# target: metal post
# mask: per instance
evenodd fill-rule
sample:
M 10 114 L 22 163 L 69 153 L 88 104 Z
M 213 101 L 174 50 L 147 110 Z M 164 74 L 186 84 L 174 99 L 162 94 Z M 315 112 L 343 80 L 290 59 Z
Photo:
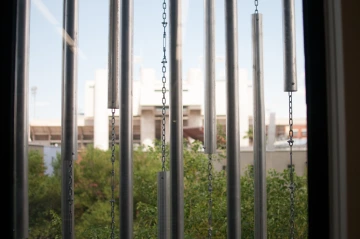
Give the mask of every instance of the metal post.
M 283 0 L 283 25 L 284 47 L 284 91 L 288 92 L 289 98 L 289 140 L 288 140 L 290 151 L 290 174 L 289 172 L 290 183 L 289 187 L 290 193 L 290 217 L 289 221 L 290 227 L 290 238 L 295 238 L 295 228 L 294 211 L 295 213 L 294 196 L 295 188 L 293 178 L 294 173 L 293 164 L 293 153 L 292 148 L 294 143 L 293 138 L 293 111 L 292 92 L 297 91 L 296 53 L 295 34 L 295 17 L 294 0 Z
M 158 209 L 158 239 L 170 239 L 170 173 L 167 171 L 163 171 L 158 173 L 158 193 L 157 195 L 158 201 L 157 205 Z
M 284 54 L 284 92 L 292 92 L 297 91 L 297 79 L 296 60 L 295 27 L 295 19 L 294 0 L 283 0 L 283 20 Z
M 133 0 L 122 0 L 121 3 L 121 56 L 120 61 L 121 77 L 119 85 L 120 113 L 120 176 L 120 238 L 125 239 L 133 239 L 133 162 L 133 126 L 132 95 L 133 73 L 132 68 L 133 64 Z
M 204 139 L 205 153 L 210 154 L 216 153 L 216 123 L 215 96 L 215 23 L 214 4 L 214 0 L 204 0 L 204 7 L 205 11 L 204 15 L 205 25 L 205 90 L 205 124 Z
M 74 232 L 74 178 L 73 161 L 77 159 L 77 62 L 78 40 L 78 0 L 64 0 L 63 17 L 63 54 L 62 85 L 62 140 L 61 144 L 62 176 L 62 196 L 61 200 L 62 206 L 62 238 L 70 239 L 75 237 Z
M 15 56 L 15 107 L 14 118 L 15 122 L 14 126 L 14 136 L 15 140 L 14 145 L 14 168 L 15 172 L 14 191 L 15 195 L 14 222 L 14 238 L 28 238 L 29 222 L 28 181 L 28 89 L 29 51 L 29 43 L 30 1 L 28 0 L 22 0 L 17 3 L 16 35 Z
M 225 24 L 226 46 L 226 79 L 227 83 L 226 87 L 227 109 L 226 137 L 227 141 L 227 218 L 227 238 L 241 238 L 240 185 L 240 143 L 239 120 L 239 95 L 238 62 L 238 46 L 237 11 L 237 0 L 225 0 Z
M 183 181 L 183 118 L 182 111 L 183 107 L 182 102 L 182 28 L 181 12 L 182 0 L 169 1 L 170 29 L 170 91 L 170 155 L 171 201 L 172 202 L 171 209 L 171 234 L 173 239 L 182 239 L 184 236 L 184 198 L 183 194 L 184 190 Z
M 254 144 L 253 148 L 254 156 L 254 171 L 255 175 L 254 179 L 255 187 L 255 192 L 254 196 L 255 200 L 255 239 L 267 239 L 267 212 L 266 189 L 266 151 L 265 128 L 265 118 L 264 116 L 265 112 L 264 101 L 263 66 L 263 43 L 262 20 L 262 14 L 256 13 L 252 15 L 252 29 L 253 51 L 253 84 L 254 106 L 253 110 L 254 118 Z
M 109 25 L 109 42 L 108 65 L 108 109 L 119 109 L 119 96 L 118 92 L 119 72 L 120 74 L 119 67 L 120 53 L 119 49 L 120 39 L 120 0 L 110 0 Z

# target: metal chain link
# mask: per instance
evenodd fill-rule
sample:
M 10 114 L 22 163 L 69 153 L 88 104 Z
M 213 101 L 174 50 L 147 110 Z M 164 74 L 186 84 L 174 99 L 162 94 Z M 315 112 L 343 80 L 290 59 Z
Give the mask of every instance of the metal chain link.
M 68 194 L 69 214 L 69 228 L 70 236 L 72 233 L 72 220 L 73 222 L 72 215 L 72 205 L 74 200 L 73 197 L 73 190 L 72 186 L 73 182 L 72 172 L 73 164 L 73 159 L 69 160 L 69 190 Z
M 295 236 L 295 218 L 294 220 L 295 215 L 294 194 L 295 189 L 294 178 L 294 171 L 292 155 L 293 155 L 292 148 L 294 143 L 293 138 L 293 119 L 292 98 L 292 92 L 289 92 L 289 138 L 288 142 L 290 147 L 290 187 L 289 185 L 290 193 L 290 238 L 293 239 Z
M 165 171 L 165 166 L 166 152 L 165 148 L 166 148 L 165 136 L 165 132 L 166 112 L 166 108 L 165 103 L 166 105 L 166 65 L 167 61 L 166 56 L 166 29 L 167 25 L 166 16 L 166 0 L 164 0 L 163 5 L 162 3 L 163 9 L 162 19 L 163 18 L 162 24 L 164 29 L 163 36 L 163 58 L 161 63 L 163 64 L 162 69 L 163 76 L 162 77 L 162 84 L 163 82 L 162 92 L 163 96 L 162 97 L 162 171 Z
M 111 207 L 111 239 L 114 239 L 115 237 L 114 228 L 115 230 L 115 209 L 114 211 L 115 201 L 114 193 L 115 185 L 115 169 L 114 165 L 115 161 L 115 141 L 116 137 L 115 130 L 115 109 L 112 109 L 112 116 L 111 120 L 112 130 L 111 153 L 111 161 L 112 165 L 111 176 L 111 201 L 110 199 Z
M 210 153 L 208 156 L 208 188 L 209 198 L 208 205 L 209 203 L 208 214 L 208 222 L 209 226 L 208 231 L 208 238 L 211 239 L 212 237 L 212 202 L 213 204 L 212 197 L 212 189 L 213 191 L 212 184 L 212 171 L 213 167 L 212 162 L 212 156 Z
M 257 15 L 258 11 L 258 0 L 256 0 L 254 1 L 255 7 L 255 12 Z

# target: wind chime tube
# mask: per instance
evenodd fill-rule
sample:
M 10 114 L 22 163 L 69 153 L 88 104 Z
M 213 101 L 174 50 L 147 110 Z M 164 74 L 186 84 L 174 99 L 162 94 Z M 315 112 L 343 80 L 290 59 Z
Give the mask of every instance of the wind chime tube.
M 158 212 L 158 239 L 169 239 L 170 237 L 170 173 L 167 171 L 163 171 L 158 173 L 158 194 L 157 196 L 158 200 L 157 204 Z
M 294 0 L 283 0 L 283 29 L 284 51 L 284 92 L 293 92 L 297 91 L 297 77 L 296 60 L 295 27 L 295 19 Z
M 254 196 L 255 200 L 255 239 L 267 239 L 267 212 L 266 189 L 266 152 L 265 129 L 265 119 L 264 94 L 263 71 L 263 43 L 262 20 L 262 14 L 256 13 L 252 15 L 252 30 L 253 52 L 253 81 L 254 109 L 253 107 L 254 121 L 253 125 L 254 127 L 254 144 L 253 148 L 254 156 L 254 168 L 255 178 L 254 176 L 255 192 Z
M 120 238 L 125 239 L 133 239 L 133 155 L 133 118 L 132 103 L 133 65 L 133 0 L 122 0 L 121 3 L 121 57 L 120 59 L 121 75 L 119 94 L 120 104 L 120 140 L 120 194 L 119 198 L 120 204 Z
M 108 64 L 108 109 L 119 109 L 119 96 L 118 91 L 119 85 L 119 60 L 120 54 L 119 50 L 120 38 L 120 0 L 110 0 L 109 17 L 109 41 Z
M 73 161 L 77 159 L 77 63 L 78 41 L 78 0 L 64 0 L 63 19 L 63 58 L 62 81 L 62 142 L 61 146 L 62 178 L 62 195 L 61 199 L 62 209 L 62 238 L 74 238 L 74 205 L 73 201 L 74 195 L 74 178 Z
M 171 236 L 175 239 L 180 239 L 184 238 L 184 194 L 183 171 L 183 117 L 182 113 L 183 108 L 182 101 L 182 27 L 181 12 L 182 0 L 171 0 L 169 5 L 170 25 L 169 29 L 170 33 L 170 59 L 169 63 L 170 69 L 170 147 L 170 170 L 171 192 Z
M 16 35 L 15 82 L 15 106 L 14 125 L 15 141 L 14 148 L 15 166 L 14 171 L 15 179 L 14 184 L 15 196 L 14 219 L 14 238 L 28 238 L 29 222 L 28 181 L 28 99 L 28 80 L 29 58 L 29 43 L 30 1 L 28 0 L 22 0 L 17 3 Z
M 239 102 L 238 55 L 238 45 L 237 6 L 237 0 L 227 0 L 225 3 L 225 23 L 226 51 L 226 77 L 227 83 L 226 87 L 227 111 L 226 135 L 227 145 L 226 143 L 227 151 L 227 228 L 227 238 L 241 238 L 241 230 L 240 185 L 240 149 L 239 114 Z
M 205 153 L 210 154 L 216 154 L 216 121 L 215 98 L 215 23 L 214 4 L 214 0 L 205 0 L 204 3 L 205 15 L 204 13 L 205 23 L 205 120 L 204 143 L 205 149 Z

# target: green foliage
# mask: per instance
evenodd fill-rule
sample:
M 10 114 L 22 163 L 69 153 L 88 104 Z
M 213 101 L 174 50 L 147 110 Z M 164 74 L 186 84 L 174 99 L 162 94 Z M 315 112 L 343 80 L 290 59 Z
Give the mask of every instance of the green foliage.
M 289 191 L 288 187 L 290 182 L 289 177 L 289 169 L 281 173 L 272 170 L 268 172 L 267 183 L 268 211 L 268 226 L 271 230 L 268 231 L 268 238 L 284 238 L 288 237 L 289 233 L 290 208 Z M 307 238 L 307 182 L 305 177 L 301 177 L 294 175 L 295 191 L 295 230 L 298 238 Z
M 226 150 L 226 126 L 219 123 L 217 125 L 217 145 L 218 149 L 224 150 L 225 148 Z
M 111 209 L 110 205 L 111 193 L 111 151 L 102 151 L 89 146 L 84 152 L 79 155 L 81 159 L 74 163 L 75 205 L 75 223 L 76 239 L 109 238 L 111 230 Z M 34 152 L 29 153 L 29 170 L 30 227 L 31 229 L 30 238 L 61 238 L 61 218 L 60 214 L 61 202 L 61 166 L 59 154 L 54 165 L 54 175 L 44 175 L 45 169 L 41 154 Z M 156 141 L 154 148 L 138 147 L 133 154 L 133 173 L 134 186 L 133 190 L 134 206 L 134 238 L 157 238 L 157 174 L 161 169 L 161 142 Z M 198 141 L 191 144 L 185 140 L 184 145 L 184 216 L 185 238 L 207 238 L 208 220 L 208 157 L 201 152 L 201 145 Z M 289 232 L 289 173 L 287 169 L 283 172 L 269 171 L 267 176 L 268 224 L 268 238 L 288 238 Z M 213 191 L 212 195 L 213 203 L 212 213 L 213 221 L 213 238 L 226 238 L 227 222 L 227 202 L 226 171 L 212 171 Z M 241 216 L 242 238 L 254 238 L 254 185 L 253 168 L 249 167 L 247 171 L 241 176 Z M 296 231 L 297 238 L 307 238 L 307 188 L 306 177 L 294 175 L 296 189 L 295 193 Z M 114 194 L 115 198 L 115 234 L 118 239 L 119 211 L 119 175 L 116 172 Z M 115 172 L 119 171 L 119 149 L 117 146 L 115 152 L 116 158 L 114 166 Z M 224 160 L 225 155 L 219 154 L 214 160 Z M 166 168 L 169 169 L 169 155 L 166 155 Z M 170 148 L 167 144 L 167 153 Z
M 253 140 L 253 129 L 251 126 L 248 130 L 247 132 L 246 130 L 246 135 L 242 137 L 245 139 L 248 138 L 248 139 Z
M 44 174 L 46 169 L 44 163 L 42 155 L 38 151 L 34 150 L 29 152 L 29 180 L 28 178 L 29 186 L 29 219 L 30 217 L 29 225 L 31 238 L 56 238 L 56 235 L 61 235 L 61 226 L 55 223 L 57 218 L 60 213 L 61 204 L 60 189 L 60 181 L 58 178 L 50 177 Z

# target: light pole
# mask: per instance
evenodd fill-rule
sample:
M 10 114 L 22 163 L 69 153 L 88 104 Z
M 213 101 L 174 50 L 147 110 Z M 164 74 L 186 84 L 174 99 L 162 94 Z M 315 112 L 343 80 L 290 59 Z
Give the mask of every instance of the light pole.
M 34 110 L 34 116 L 33 116 L 35 120 L 36 114 L 35 116 L 36 102 L 36 97 L 37 87 L 35 86 L 31 88 L 31 92 L 33 96 L 34 100 L 33 102 L 34 106 L 33 104 Z

